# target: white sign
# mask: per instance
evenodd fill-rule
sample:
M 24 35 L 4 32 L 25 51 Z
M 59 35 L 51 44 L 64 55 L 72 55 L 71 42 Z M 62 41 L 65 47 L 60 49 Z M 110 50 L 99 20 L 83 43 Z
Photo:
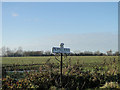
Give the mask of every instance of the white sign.
M 64 43 L 62 43 L 61 42 L 60 47 L 53 47 L 52 49 L 52 53 L 68 53 L 66 54 L 70 53 L 70 48 L 64 48 Z

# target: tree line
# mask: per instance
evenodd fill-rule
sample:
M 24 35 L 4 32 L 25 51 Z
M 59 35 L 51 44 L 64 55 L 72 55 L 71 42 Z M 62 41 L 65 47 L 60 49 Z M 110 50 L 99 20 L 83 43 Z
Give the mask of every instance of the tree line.
M 52 56 L 56 55 L 54 54 L 50 51 L 26 51 L 21 48 L 23 47 L 18 47 L 18 48 L 13 50 L 7 47 L 2 47 L 1 50 L 2 51 L 1 56 L 6 57 L 19 57 L 34 56 Z M 113 53 L 112 50 L 109 50 L 105 53 L 103 53 L 99 51 L 91 52 L 91 51 L 77 52 L 78 53 L 74 52 L 70 53 L 69 56 L 118 56 L 119 54 L 119 52 L 117 51 Z

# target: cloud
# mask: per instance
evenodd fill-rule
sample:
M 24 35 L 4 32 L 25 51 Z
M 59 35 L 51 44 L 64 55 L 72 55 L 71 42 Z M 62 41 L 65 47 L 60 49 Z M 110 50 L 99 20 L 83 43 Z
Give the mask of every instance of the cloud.
M 12 13 L 12 16 L 15 17 L 19 16 L 18 13 Z
M 40 37 L 39 39 L 37 38 L 32 38 L 29 43 L 27 42 L 26 44 L 28 45 L 24 48 L 28 48 L 28 50 L 30 49 L 35 50 L 33 49 L 40 50 L 49 50 L 54 46 L 60 46 L 58 45 L 62 42 L 65 43 L 65 47 L 70 47 L 71 49 L 71 51 L 77 51 L 75 50 L 86 51 L 96 51 L 98 50 L 102 52 L 105 52 L 111 49 L 113 50 L 113 52 L 118 50 L 118 36 L 117 34 L 109 33 L 89 33 L 87 34 L 70 34 L 58 35 L 48 36 Z
M 24 41 L 22 40 L 20 41 L 19 39 L 19 42 L 15 41 L 13 41 L 18 43 L 14 43 L 14 46 L 12 41 L 10 45 L 6 44 L 7 45 L 11 48 L 15 48 L 16 46 L 16 48 L 20 46 L 24 48 L 26 50 L 52 50 L 50 49 L 54 46 L 59 46 L 59 45 L 62 41 L 65 45 L 65 47 L 67 47 L 71 49 L 71 51 L 78 51 L 76 50 L 83 51 L 96 51 L 98 50 L 102 52 L 105 52 L 111 49 L 112 49 L 113 53 L 114 52 L 118 50 L 118 34 L 110 33 L 102 32 L 104 33 L 94 33 L 78 34 L 62 34 L 49 36 L 45 35 L 47 36 L 42 36 L 35 38 L 32 37 L 28 39 L 24 39 Z

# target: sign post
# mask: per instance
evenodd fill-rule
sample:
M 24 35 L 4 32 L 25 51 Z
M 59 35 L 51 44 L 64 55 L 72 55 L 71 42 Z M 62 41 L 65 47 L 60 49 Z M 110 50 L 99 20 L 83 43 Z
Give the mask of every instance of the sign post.
M 60 87 L 62 87 L 62 56 L 63 56 L 61 52 L 61 65 L 60 72 L 61 70 L 60 75 Z
M 61 55 L 60 68 L 60 87 L 62 87 L 62 63 L 63 65 L 62 59 L 63 61 L 62 57 L 64 53 L 69 54 L 70 52 L 70 48 L 64 48 L 64 43 L 62 43 L 60 44 L 60 48 L 58 47 L 53 47 L 52 49 L 52 53 L 60 53 Z

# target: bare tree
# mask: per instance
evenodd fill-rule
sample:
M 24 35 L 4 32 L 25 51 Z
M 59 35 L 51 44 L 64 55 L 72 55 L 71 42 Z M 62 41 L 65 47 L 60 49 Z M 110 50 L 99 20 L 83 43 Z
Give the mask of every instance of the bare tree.
M 45 54 L 46 55 L 50 55 L 52 53 L 50 51 L 46 51 Z
M 116 51 L 115 54 L 115 56 L 119 56 L 119 51 Z
M 93 55 L 93 52 L 88 51 L 84 51 L 84 55 L 90 55 L 88 56 Z
M 5 56 L 11 56 L 11 49 L 7 47 L 6 50 L 7 55 Z
M 95 55 L 99 56 L 101 54 L 100 51 L 95 51 L 94 54 Z
M 18 50 L 15 52 L 19 55 L 17 56 L 23 56 L 23 52 L 22 47 L 18 47 Z
M 112 51 L 111 48 L 108 52 L 107 50 L 107 55 L 110 56 L 112 55 Z
M 1 48 L 3 49 L 1 50 L 2 52 L 2 56 L 6 56 L 7 55 L 6 51 L 7 51 L 5 46 Z

